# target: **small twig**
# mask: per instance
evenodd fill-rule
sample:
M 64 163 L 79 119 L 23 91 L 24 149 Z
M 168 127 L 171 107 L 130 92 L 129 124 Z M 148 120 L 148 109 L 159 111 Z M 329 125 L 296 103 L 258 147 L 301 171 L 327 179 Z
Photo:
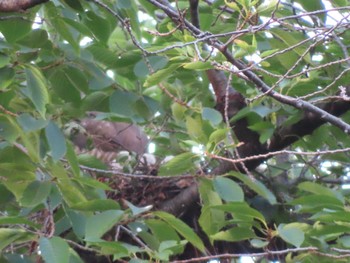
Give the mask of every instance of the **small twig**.
M 12 112 L 8 110 L 4 107 L 1 105 L 0 106 L 0 110 L 2 111 L 6 114 L 14 117 L 18 117 L 18 114 Z
M 181 25 L 180 24 L 178 25 L 174 28 L 168 32 L 165 33 L 161 33 L 157 31 L 145 30 L 150 34 L 156 36 L 164 37 L 167 36 L 171 35 L 180 28 Z
M 69 239 L 65 239 L 66 242 L 82 250 L 91 252 L 99 254 L 100 252 L 100 251 L 90 248 L 86 247 L 75 242 Z
M 197 177 L 199 175 L 188 175 L 168 176 L 156 176 L 140 174 L 136 174 L 124 173 L 118 171 L 112 170 L 106 170 L 95 168 L 90 167 L 82 165 L 80 165 L 80 168 L 85 170 L 95 172 L 107 174 L 111 174 L 122 177 L 136 178 L 141 179 L 161 180 L 172 179 L 177 178 L 181 178 L 181 179 Z
M 158 83 L 158 85 L 163 92 L 175 102 L 189 109 L 192 108 L 185 102 L 184 102 L 178 98 L 174 96 L 171 92 L 169 92 L 163 84 L 164 83 Z
M 121 225 L 119 226 L 118 226 L 121 230 L 125 231 L 133 240 L 141 246 L 141 248 L 146 249 L 150 251 L 152 250 L 139 238 L 130 230 L 126 227 Z
M 264 159 L 281 154 L 286 154 L 303 155 L 316 156 L 329 154 L 342 153 L 349 152 L 350 148 L 343 148 L 345 149 L 326 150 L 322 151 L 310 152 L 297 151 L 285 150 L 271 152 L 264 154 L 260 154 L 242 158 L 236 159 L 232 159 L 224 157 L 209 153 L 205 154 L 210 158 L 212 158 L 227 161 L 233 163 L 233 164 L 243 162 L 259 159 Z

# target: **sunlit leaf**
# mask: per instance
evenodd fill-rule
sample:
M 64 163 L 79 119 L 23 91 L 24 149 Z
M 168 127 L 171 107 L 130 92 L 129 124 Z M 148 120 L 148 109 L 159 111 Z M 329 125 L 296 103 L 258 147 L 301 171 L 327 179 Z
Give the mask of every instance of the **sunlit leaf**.
M 284 225 L 286 224 L 280 224 L 277 229 L 278 233 L 282 239 L 296 247 L 300 247 L 304 240 L 304 232 L 294 224 L 290 224 Z
M 193 170 L 194 166 L 194 161 L 198 158 L 196 154 L 187 152 L 188 153 L 183 153 L 174 157 L 168 162 L 160 168 L 159 173 L 159 175 L 166 175 L 164 176 L 171 175 L 177 175 L 181 174 L 185 172 L 190 172 Z

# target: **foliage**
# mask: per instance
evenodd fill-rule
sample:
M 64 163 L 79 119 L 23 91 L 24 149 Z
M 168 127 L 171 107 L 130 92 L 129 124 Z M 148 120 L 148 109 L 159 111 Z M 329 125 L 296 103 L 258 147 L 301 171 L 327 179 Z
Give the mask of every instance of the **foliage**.
M 336 125 L 341 120 L 349 122 L 347 86 L 350 82 L 348 49 L 350 42 L 348 1 L 280 1 L 226 0 L 200 1 L 198 13 L 202 35 L 183 21 L 191 21 L 190 1 L 172 1 L 164 10 L 181 10 L 182 21 L 178 21 L 155 4 L 163 1 L 57 0 L 37 5 L 21 13 L 0 13 L 0 226 L 1 261 L 6 262 L 38 262 L 39 258 L 46 262 L 108 262 L 103 260 L 165 261 L 206 256 L 218 254 L 260 252 L 265 261 L 274 259 L 289 262 L 329 262 L 329 256 L 346 262 L 345 253 L 350 253 L 349 194 L 346 183 L 348 179 L 350 137 Z M 110 167 L 95 158 L 76 151 L 74 145 L 65 134 L 65 125 L 73 120 L 84 118 L 89 111 L 100 112 L 99 118 L 106 120 L 133 123 L 143 128 L 156 148 L 152 153 L 158 161 L 144 164 L 149 170 L 140 170 L 140 158 L 133 154 L 117 156 L 121 170 L 105 173 Z M 213 92 L 206 73 L 212 68 L 224 71 L 232 86 L 250 103 L 229 117 L 216 107 L 217 91 Z M 239 138 L 246 136 L 228 125 L 228 118 L 234 126 L 244 120 L 249 129 L 258 135 L 258 143 L 266 150 L 237 156 L 237 149 L 246 143 Z M 200 198 L 188 209 L 174 215 L 165 202 L 196 185 Z M 303 108 L 304 101 L 332 114 L 336 121 L 328 123 L 319 116 L 308 119 L 314 113 Z M 217 173 L 217 167 L 236 159 L 237 166 L 246 163 L 246 169 L 233 168 Z M 274 93 L 263 93 L 249 72 L 254 72 Z M 231 54 L 234 60 L 244 62 L 248 68 L 244 70 L 234 66 L 222 50 Z M 267 154 L 253 165 L 238 157 L 252 157 L 256 154 Z M 278 99 L 279 94 L 299 104 L 292 104 Z M 281 137 L 281 147 L 268 148 Z M 285 134 L 298 126 L 302 133 Z M 217 49 L 219 41 L 226 44 L 224 49 Z M 165 192 L 171 186 L 177 190 Z M 287 147 L 288 151 L 274 152 Z M 285 143 L 292 136 L 299 137 Z

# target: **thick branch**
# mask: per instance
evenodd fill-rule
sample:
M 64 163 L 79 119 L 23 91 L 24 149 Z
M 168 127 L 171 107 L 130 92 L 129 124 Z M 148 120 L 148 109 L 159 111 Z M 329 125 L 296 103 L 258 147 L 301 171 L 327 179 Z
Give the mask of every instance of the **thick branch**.
M 173 198 L 164 202 L 160 205 L 159 209 L 165 211 L 174 215 L 179 216 L 190 208 L 193 204 L 195 202 L 199 200 L 198 190 L 198 186 L 195 183 L 185 189 L 179 194 Z
M 235 90 L 235 89 L 231 84 L 223 71 L 212 69 L 206 71 L 207 76 L 214 89 L 216 100 L 216 109 L 219 110 L 226 122 L 230 119 L 242 109 L 247 106 L 244 96 Z M 255 154 L 259 154 L 264 152 L 264 146 L 260 144 L 258 133 L 253 131 L 248 128 L 248 121 L 244 118 L 230 124 L 236 137 L 241 144 L 241 146 L 237 148 L 238 157 L 246 157 Z M 190 11 L 192 24 L 199 29 L 200 28 L 199 21 L 198 0 L 189 0 L 190 4 Z M 242 165 L 236 165 L 236 169 L 243 170 Z M 205 44 L 204 46 L 205 50 L 207 47 Z
M 36 5 L 50 1 L 48 0 L 1 0 L 0 3 L 0 12 L 16 12 L 25 10 L 30 8 Z
M 289 126 L 283 126 L 279 127 L 271 138 L 271 142 L 268 148 L 267 152 L 277 151 L 285 148 L 298 140 L 302 137 L 310 134 L 316 129 L 327 122 L 323 119 L 310 112 L 306 111 L 303 116 L 301 120 L 294 124 Z M 345 113 L 350 110 L 350 101 L 339 101 L 335 102 L 331 102 L 327 103 L 319 107 L 326 111 L 333 116 L 339 116 Z

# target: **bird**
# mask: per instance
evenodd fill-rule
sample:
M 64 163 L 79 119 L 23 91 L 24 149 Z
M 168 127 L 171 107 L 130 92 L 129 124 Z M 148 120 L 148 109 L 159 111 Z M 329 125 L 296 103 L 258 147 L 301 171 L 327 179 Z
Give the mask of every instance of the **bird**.
M 68 138 L 74 143 L 77 153 L 88 153 L 106 162 L 116 157 L 119 152 L 124 151 L 141 155 L 146 152 L 149 141 L 147 135 L 143 132 L 139 126 L 131 123 L 103 120 L 95 119 L 98 113 L 94 112 L 89 112 L 88 117 L 80 120 L 71 121 L 65 125 L 63 129 Z

